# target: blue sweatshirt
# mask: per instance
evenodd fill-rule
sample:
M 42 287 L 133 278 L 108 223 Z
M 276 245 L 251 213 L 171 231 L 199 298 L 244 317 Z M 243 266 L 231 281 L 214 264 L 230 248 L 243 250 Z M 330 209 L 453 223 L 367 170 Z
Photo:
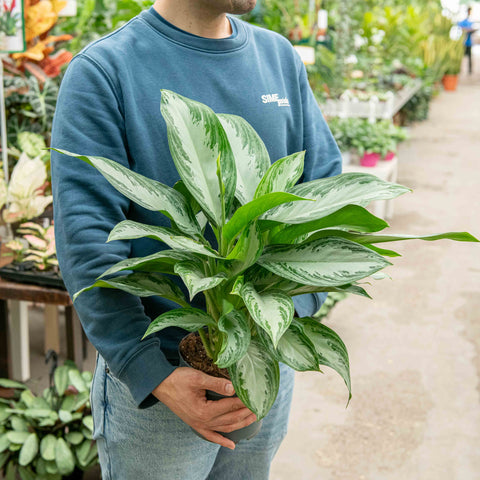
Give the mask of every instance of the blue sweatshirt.
M 153 8 L 143 12 L 120 29 L 88 46 L 71 61 L 61 85 L 53 127 L 52 146 L 80 154 L 101 156 L 112 159 L 143 175 L 171 186 L 180 179 L 169 152 L 165 122 L 160 113 L 160 89 L 168 89 L 208 105 L 216 112 L 241 115 L 254 127 L 265 143 L 273 161 L 295 152 L 306 150 L 304 181 L 339 174 L 341 169 L 340 153 L 324 120 L 309 86 L 305 69 L 299 57 L 286 39 L 272 32 L 258 28 L 234 18 L 230 18 L 233 34 L 223 39 L 202 38 L 183 31 L 169 24 Z M 116 263 L 128 257 L 147 256 L 165 247 L 152 239 L 105 243 L 111 229 L 125 217 L 142 223 L 169 226 L 169 220 L 160 213 L 149 211 L 135 204 L 113 189 L 96 170 L 78 159 L 52 152 L 52 174 L 57 252 L 64 280 L 70 295 L 94 282 L 97 276 Z M 75 305 L 87 336 L 105 360 L 113 374 L 128 386 L 135 401 L 143 408 L 157 401 L 151 393 L 175 368 L 178 344 L 186 331 L 172 328 L 140 340 L 152 318 L 179 305 L 159 297 L 141 299 L 117 290 L 98 288 L 83 294 L 76 300 Z M 295 298 L 296 309 L 301 316 L 310 315 L 320 307 L 320 296 L 309 295 Z

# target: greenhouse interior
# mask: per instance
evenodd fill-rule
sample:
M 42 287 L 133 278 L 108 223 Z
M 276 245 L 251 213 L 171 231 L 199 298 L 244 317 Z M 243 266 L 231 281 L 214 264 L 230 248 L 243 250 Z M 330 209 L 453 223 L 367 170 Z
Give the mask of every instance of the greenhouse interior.
M 480 265 L 480 177 L 475 162 L 480 160 L 480 1 L 457 0 L 87 0 L 0 0 L 1 97 L 0 255 L 0 480 L 150 480 L 476 480 L 480 478 Z

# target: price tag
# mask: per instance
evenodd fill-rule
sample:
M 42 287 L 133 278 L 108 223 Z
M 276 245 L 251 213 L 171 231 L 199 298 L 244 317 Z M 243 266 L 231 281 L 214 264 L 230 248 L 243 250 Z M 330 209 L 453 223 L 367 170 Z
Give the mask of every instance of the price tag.
M 305 65 L 314 65 L 315 63 L 315 50 L 313 47 L 307 46 L 294 46 L 295 49 L 300 56 L 302 60 Z

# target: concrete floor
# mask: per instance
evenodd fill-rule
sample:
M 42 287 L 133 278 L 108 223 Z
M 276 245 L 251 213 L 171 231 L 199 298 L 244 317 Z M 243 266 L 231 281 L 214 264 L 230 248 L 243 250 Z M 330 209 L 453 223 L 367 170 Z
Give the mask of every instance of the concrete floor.
M 340 334 L 349 349 L 354 397 L 346 410 L 347 391 L 340 377 L 326 368 L 325 374 L 298 374 L 288 434 L 273 464 L 271 480 L 480 480 L 480 408 L 479 404 L 480 344 L 480 245 L 442 241 L 434 243 L 412 241 L 399 243 L 393 248 L 405 256 L 394 260 L 395 266 L 388 269 L 393 279 L 380 281 L 368 288 L 375 301 L 354 297 L 341 302 L 326 323 Z M 441 94 L 432 104 L 430 120 L 411 128 L 411 140 L 403 144 L 400 152 L 399 183 L 412 187 L 415 191 L 397 200 L 390 231 L 417 234 L 453 230 L 468 231 L 480 238 L 480 75 L 462 80 L 458 92 Z M 38 392 L 47 384 L 47 370 L 43 362 L 43 322 L 40 310 L 33 308 L 31 318 L 31 387 Z M 91 345 L 85 368 L 94 370 L 94 351 Z
M 347 391 L 340 377 L 328 368 L 324 375 L 312 373 L 297 374 L 289 432 L 274 461 L 271 480 L 479 480 L 480 476 L 480 406 L 479 402 L 480 346 L 480 245 L 443 241 L 433 243 L 414 241 L 398 243 L 392 248 L 402 254 L 387 271 L 393 280 L 382 280 L 367 288 L 374 301 L 352 296 L 338 305 L 326 323 L 340 334 L 349 349 L 353 390 L 350 406 L 346 410 Z M 411 139 L 401 146 L 398 182 L 413 188 L 415 192 L 397 199 L 390 231 L 414 234 L 448 231 L 468 231 L 480 239 L 480 75 L 463 79 L 456 93 L 443 93 L 433 102 L 429 121 L 417 125 L 411 129 Z

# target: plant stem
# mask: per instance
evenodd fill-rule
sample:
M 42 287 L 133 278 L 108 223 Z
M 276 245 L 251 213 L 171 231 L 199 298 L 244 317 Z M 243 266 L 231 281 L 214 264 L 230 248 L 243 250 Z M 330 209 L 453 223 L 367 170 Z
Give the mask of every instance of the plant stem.
M 209 341 L 204 330 L 203 329 L 199 329 L 198 332 L 204 346 L 206 352 L 209 357 L 209 358 L 213 359 L 213 353 L 210 346 Z

